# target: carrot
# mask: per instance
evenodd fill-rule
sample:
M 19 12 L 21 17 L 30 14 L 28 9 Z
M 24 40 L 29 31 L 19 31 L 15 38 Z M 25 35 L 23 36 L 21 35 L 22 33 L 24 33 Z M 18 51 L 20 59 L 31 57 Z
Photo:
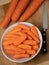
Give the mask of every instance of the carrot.
M 21 28 L 17 26 L 16 26 L 9 32 L 14 33 L 15 33 L 21 30 Z
M 28 31 L 24 29 L 22 29 L 21 32 L 27 34 L 26 32 Z
M 44 1 L 45 0 L 32 0 L 32 1 L 25 12 L 23 13 L 19 20 L 21 21 L 25 21 L 35 13 L 36 11 L 41 5 Z
M 16 50 L 16 46 L 12 45 L 7 45 L 9 46 L 4 46 L 4 49 L 9 50 L 17 51 Z
M 5 15 L 0 25 L 0 27 L 5 28 L 7 27 L 10 22 L 11 17 L 14 11 L 17 4 L 19 0 L 11 0 L 11 2 L 6 14 Z
M 6 41 L 3 41 L 3 46 L 6 46 L 12 44 L 12 41 L 8 41 L 10 40 Z
M 24 44 L 32 45 L 36 45 L 37 44 L 36 41 L 32 40 L 26 40 L 25 39 Z
M 19 27 L 25 30 L 29 30 L 30 29 L 29 26 L 27 26 L 23 24 L 18 24 L 18 28 Z
M 5 40 L 11 40 L 15 38 L 15 39 L 19 38 L 19 36 L 12 34 L 14 35 L 10 34 L 12 35 L 6 35 L 4 39 Z
M 16 54 L 12 57 L 15 59 L 25 58 L 29 58 L 29 54 L 18 54 L 20 55 Z
M 16 52 L 11 50 L 5 50 L 7 54 L 13 55 L 17 53 Z
M 13 44 L 15 45 L 19 45 L 20 44 L 27 38 L 25 33 L 23 33 L 19 32 L 15 34 L 20 35 L 18 39 L 17 37 L 16 41 L 15 39 L 14 42 Z
M 21 44 L 19 45 L 18 46 L 18 47 L 23 49 L 28 50 L 32 48 L 33 47 L 25 44 Z
M 25 53 L 26 51 L 25 50 L 20 48 L 13 45 L 7 45 L 9 46 L 4 46 L 4 49 L 7 50 L 15 51 L 15 54 L 20 53 L 18 54 L 22 53 Z
M 20 16 L 24 11 L 30 1 L 31 0 L 20 0 L 18 4 L 12 17 L 12 21 L 17 21 Z
M 25 50 L 18 47 L 16 48 L 16 52 L 20 54 L 21 52 L 21 54 L 27 52 Z
M 27 39 L 32 40 L 32 37 L 28 35 L 27 34 Z
M 39 48 L 39 47 L 40 46 L 36 45 L 32 47 L 34 48 L 33 49 L 37 51 Z
M 27 53 L 30 54 L 34 55 L 36 52 L 35 50 L 27 50 Z
M 22 54 L 23 52 L 23 55 L 26 51 L 20 48 L 16 47 L 16 50 L 10 49 L 6 50 L 8 49 L 5 50 L 7 54 Z
M 4 40 L 8 40 L 6 41 L 6 44 L 12 44 L 13 43 L 14 45 L 18 45 L 21 44 L 26 39 L 26 34 L 25 33 L 17 32 L 15 37 L 15 35 L 11 35 L 12 38 L 9 38 L 10 36 L 6 36 L 6 38 Z M 7 38 L 8 37 L 8 38 Z
M 38 38 L 36 37 L 35 36 L 31 31 L 27 31 L 28 36 L 29 34 L 38 44 L 40 42 Z
M 32 34 L 33 33 L 38 39 L 39 37 L 38 33 L 34 25 L 31 27 Z

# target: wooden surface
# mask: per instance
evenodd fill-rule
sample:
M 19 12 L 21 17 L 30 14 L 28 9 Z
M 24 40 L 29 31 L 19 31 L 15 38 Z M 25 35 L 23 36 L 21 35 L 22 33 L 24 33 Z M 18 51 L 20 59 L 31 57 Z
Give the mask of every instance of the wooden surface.
M 0 65 L 49 65 L 49 1 L 46 1 L 46 4 L 48 12 L 48 24 L 47 37 L 47 47 L 48 51 L 47 54 L 42 54 L 42 52 L 39 53 L 35 58 L 28 62 L 24 63 L 19 63 L 21 64 L 17 63 L 14 63 L 5 58 L 2 53 L 0 49 Z M 28 21 L 29 22 L 35 24 L 40 30 L 41 32 L 42 30 L 42 20 L 43 8 L 43 4 L 38 10 Z M 5 30 L 1 29 L 0 30 L 0 40 L 1 38 L 1 37 L 3 33 Z M 4 8 L 4 12 L 7 8 L 7 5 L 2 8 Z M 12 23 L 12 21 L 10 25 L 14 24 Z M 1 20 L 3 17 L 0 19 Z
M 4 5 L 10 2 L 12 0 L 0 0 L 0 6 Z

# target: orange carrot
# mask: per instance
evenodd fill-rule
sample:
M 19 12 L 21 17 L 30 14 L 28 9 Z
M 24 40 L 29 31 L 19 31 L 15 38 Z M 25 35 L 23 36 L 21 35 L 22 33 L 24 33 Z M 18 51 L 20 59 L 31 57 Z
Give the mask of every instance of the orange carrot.
M 12 15 L 18 2 L 20 0 L 11 0 L 11 2 L 6 14 L 5 15 L 5 16 L 2 21 L 0 25 L 0 27 L 5 28 L 7 27 L 10 21 Z
M 9 46 L 4 46 L 4 49 L 8 50 L 12 50 L 16 51 L 16 46 L 12 45 L 7 45 Z
M 16 26 L 9 32 L 14 33 L 15 33 L 21 30 L 21 28 L 17 26 Z
M 7 36 L 3 39 L 6 40 L 11 40 L 15 38 L 15 39 L 19 38 L 19 36 L 12 34 L 14 35 L 10 34 L 12 35 L 5 35 Z
M 34 48 L 33 49 L 37 51 L 39 48 L 39 47 L 40 46 L 36 45 L 32 47 Z
M 10 49 L 6 50 L 8 49 L 5 50 L 7 54 L 24 54 L 26 51 L 20 48 L 16 47 L 16 50 Z
M 15 59 L 25 58 L 29 58 L 29 54 L 18 54 L 20 55 L 16 54 L 12 57 Z
M 15 45 L 19 45 L 20 44 L 27 38 L 25 33 L 23 33 L 19 32 L 15 34 L 20 35 L 18 39 L 17 37 L 16 41 L 15 39 L 13 43 Z
M 14 13 L 12 17 L 12 21 L 17 21 L 20 16 L 24 11 L 30 1 L 31 0 L 20 0 L 18 4 Z
M 32 40 L 26 40 L 25 39 L 24 44 L 32 45 L 36 45 L 37 44 L 36 41 Z
M 13 55 L 17 53 L 16 52 L 11 50 L 5 50 L 7 54 Z
M 12 41 L 8 41 L 10 40 L 6 41 L 3 41 L 3 46 L 6 46 L 12 44 Z
M 13 43 L 14 45 L 18 45 L 22 43 L 26 38 L 26 35 L 24 34 L 25 35 L 21 34 L 23 35 L 16 38 L 6 39 L 7 40 L 5 44 L 8 44 L 6 45 L 11 44 Z
M 26 50 L 28 49 L 28 50 L 32 48 L 33 47 L 25 44 L 21 44 L 19 45 L 18 46 L 18 47 Z
M 36 52 L 35 50 L 27 50 L 27 53 L 30 54 L 34 55 Z
M 32 1 L 25 12 L 24 11 L 24 15 L 23 13 L 21 17 L 20 16 L 20 21 L 25 21 L 35 13 L 36 11 L 45 0 L 32 0 Z
M 20 48 L 17 46 L 16 49 L 17 52 L 21 53 L 25 53 L 26 51 L 25 50 Z
M 26 34 L 27 30 L 23 29 L 22 28 L 21 32 Z
M 29 26 L 27 26 L 23 24 L 18 24 L 18 28 L 19 27 L 25 30 L 29 30 L 30 29 Z
M 34 25 L 31 27 L 32 34 L 33 33 L 38 39 L 39 37 L 38 33 Z
M 7 50 L 15 51 L 17 55 L 18 52 L 20 54 L 21 53 L 25 53 L 25 50 L 20 48 L 13 45 L 7 45 L 9 46 L 4 46 L 4 49 Z
M 40 42 L 38 38 L 36 37 L 35 36 L 31 31 L 27 31 L 28 36 L 29 34 L 38 44 Z
M 27 34 L 27 39 L 32 40 L 32 37 L 28 35 Z

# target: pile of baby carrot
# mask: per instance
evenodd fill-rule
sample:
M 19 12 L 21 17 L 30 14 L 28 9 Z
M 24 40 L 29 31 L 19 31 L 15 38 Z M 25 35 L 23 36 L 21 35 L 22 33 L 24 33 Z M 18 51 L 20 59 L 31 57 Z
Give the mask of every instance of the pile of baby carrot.
M 35 54 L 38 50 L 39 49 L 40 41 L 38 33 L 35 26 L 33 25 L 30 27 L 23 24 L 18 24 L 18 25 L 12 28 L 6 35 L 3 41 L 3 47 L 6 53 L 7 54 L 12 56 L 14 60 L 15 59 L 28 58 Z
M 7 11 L 7 12 L 4 17 L 0 24 L 0 27 L 5 28 L 7 27 L 10 22 L 10 21 L 14 21 L 14 22 L 18 20 L 21 21 L 25 21 L 35 13 L 36 11 L 45 0 L 11 0 L 11 2 Z

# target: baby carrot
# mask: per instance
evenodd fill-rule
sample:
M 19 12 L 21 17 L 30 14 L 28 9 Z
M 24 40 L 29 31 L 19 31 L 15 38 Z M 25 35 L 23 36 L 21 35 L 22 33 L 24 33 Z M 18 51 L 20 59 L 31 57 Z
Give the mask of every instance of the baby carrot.
M 21 54 L 27 52 L 25 50 L 20 48 L 13 45 L 7 45 L 9 46 L 4 46 L 5 51 L 6 50 L 7 50 L 11 51 L 9 50 L 14 51 L 15 54 Z M 9 51 L 9 53 L 10 53 L 10 52 Z
M 20 37 L 15 40 L 14 40 L 13 44 L 15 45 L 19 45 L 20 44 L 27 38 L 25 33 L 23 33 L 19 32 L 15 34 L 20 35 Z
M 18 47 L 26 50 L 28 49 L 28 50 L 32 48 L 32 46 L 24 44 L 20 44 L 19 46 L 18 44 Z
M 39 48 L 39 47 L 40 46 L 36 45 L 32 47 L 34 48 L 33 49 L 37 51 Z
M 37 44 L 36 41 L 32 40 L 26 40 L 25 39 L 24 44 L 32 45 L 36 45 Z
M 25 12 L 24 12 L 20 18 L 20 21 L 25 21 L 35 13 L 36 11 L 41 5 L 45 0 L 32 0 L 32 1 Z
M 18 4 L 12 17 L 12 21 L 17 21 L 22 13 L 23 13 L 25 9 L 30 1 L 31 0 L 20 0 Z
M 8 42 L 10 41 L 3 41 L 3 46 L 9 45 L 12 44 L 12 41 Z
M 3 47 L 7 50 L 11 50 L 16 51 L 16 46 L 12 45 L 9 45 L 6 47 L 7 46 Z
M 6 14 L 5 15 L 0 25 L 0 27 L 5 28 L 7 27 L 10 21 L 12 15 L 18 2 L 20 0 L 11 0 L 11 2 Z
M 11 50 L 13 49 L 7 50 L 8 49 L 5 50 L 7 54 L 24 54 L 26 51 L 22 49 L 17 47 L 16 50 Z
M 28 35 L 27 34 L 27 39 L 32 40 L 32 37 Z
M 31 27 L 31 31 L 38 39 L 39 37 L 38 33 L 34 25 Z
M 27 50 L 27 53 L 30 54 L 34 55 L 36 52 L 35 50 Z
M 11 40 L 15 38 L 16 39 L 20 37 L 15 35 L 14 35 L 10 34 L 12 35 L 8 35 L 3 39 L 6 40 Z
M 30 29 L 29 26 L 23 25 L 25 24 L 18 24 L 18 28 L 19 27 L 23 29 L 28 30 Z
M 14 33 L 15 33 L 21 30 L 21 28 L 17 26 L 16 28 L 16 26 L 9 32 Z
M 29 54 L 18 54 L 20 55 L 16 54 L 12 57 L 15 59 L 25 58 L 29 58 Z
M 28 31 L 27 34 L 31 36 L 37 43 L 39 43 L 39 39 L 30 31 Z
M 5 50 L 7 54 L 14 55 L 16 52 L 12 50 Z

